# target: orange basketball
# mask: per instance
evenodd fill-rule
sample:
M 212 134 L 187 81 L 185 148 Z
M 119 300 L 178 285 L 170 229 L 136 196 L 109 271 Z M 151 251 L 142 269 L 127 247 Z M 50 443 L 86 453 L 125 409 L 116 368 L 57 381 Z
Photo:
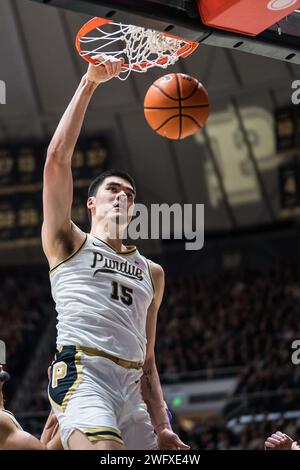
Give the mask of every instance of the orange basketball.
M 147 91 L 144 102 L 144 111 L 147 122 L 155 132 L 170 139 L 181 139 L 194 134 L 203 127 L 208 117 L 209 111 L 209 101 L 207 92 L 203 85 L 194 78 L 181 73 L 173 73 L 164 76 L 155 81 Z

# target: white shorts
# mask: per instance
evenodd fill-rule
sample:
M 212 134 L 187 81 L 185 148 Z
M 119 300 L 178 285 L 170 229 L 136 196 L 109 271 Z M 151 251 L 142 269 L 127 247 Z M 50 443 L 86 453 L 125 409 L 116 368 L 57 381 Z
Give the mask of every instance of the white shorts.
M 106 358 L 84 354 L 74 346 L 64 346 L 61 352 L 57 353 L 56 358 L 51 367 L 51 378 L 48 391 L 51 403 L 59 422 L 62 442 L 64 449 L 68 449 L 68 439 L 74 430 L 79 430 L 85 434 L 91 442 L 106 439 L 114 440 L 125 446 L 129 450 L 146 450 L 157 449 L 157 441 L 146 405 L 141 396 L 140 381 L 142 374 L 142 369 L 127 369 Z

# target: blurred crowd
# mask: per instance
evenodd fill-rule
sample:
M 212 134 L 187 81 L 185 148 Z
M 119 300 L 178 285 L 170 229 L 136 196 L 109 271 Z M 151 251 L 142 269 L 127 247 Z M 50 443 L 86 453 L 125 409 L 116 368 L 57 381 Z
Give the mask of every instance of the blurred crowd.
M 41 333 L 47 322 L 51 297 L 49 283 L 47 277 L 47 270 L 39 268 L 30 267 L 18 268 L 13 268 L 0 271 L 1 278 L 0 295 L 0 339 L 6 343 L 6 361 L 10 372 L 12 376 L 12 381 L 7 387 L 12 387 L 12 382 L 17 384 L 28 366 L 32 352 L 36 346 Z
M 294 366 L 291 361 L 292 352 L 291 345 L 294 339 L 300 339 L 300 269 L 298 265 L 289 266 L 277 266 L 267 272 L 237 273 L 223 273 L 214 278 L 199 276 L 168 281 L 164 303 L 159 314 L 156 354 L 160 372 L 169 376 L 192 371 L 234 367 L 239 369 L 239 383 L 236 391 L 237 395 L 259 392 L 265 392 L 283 389 L 300 388 L 300 369 Z
M 180 436 L 183 438 L 184 442 L 188 442 L 193 450 L 262 450 L 264 447 L 264 442 L 267 437 L 279 430 L 291 436 L 294 441 L 300 439 L 300 418 L 294 419 L 286 419 L 282 417 L 275 420 L 269 421 L 265 419 L 261 421 L 253 421 L 246 424 L 238 424 L 234 427 L 230 428 L 225 421 L 213 418 L 208 419 L 204 419 L 200 422 L 193 424 L 188 430 L 185 426 L 177 424 L 176 429 Z

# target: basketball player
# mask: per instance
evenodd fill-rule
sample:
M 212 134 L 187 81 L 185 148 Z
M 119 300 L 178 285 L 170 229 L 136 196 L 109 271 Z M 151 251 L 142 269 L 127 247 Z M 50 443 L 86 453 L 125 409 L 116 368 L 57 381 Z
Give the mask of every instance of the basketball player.
M 298 443 L 291 438 L 286 434 L 279 431 L 275 432 L 271 436 L 267 438 L 264 445 L 266 451 L 267 450 L 300 450 L 300 447 Z
M 40 440 L 28 433 L 24 431 L 14 416 L 14 415 L 4 408 L 4 402 L 2 390 L 4 382 L 8 380 L 8 374 L 2 370 L 3 368 L 0 364 L 0 450 L 61 450 L 62 448 L 60 440 L 57 420 L 54 414 L 50 413 Z
M 157 314 L 162 299 L 164 287 L 164 273 L 159 265 L 149 262 L 133 247 L 125 247 L 122 241 L 122 233 L 130 221 L 136 191 L 133 179 L 124 172 L 114 170 L 101 175 L 92 182 L 89 189 L 87 204 L 91 217 L 91 231 L 87 235 L 71 221 L 73 190 L 71 167 L 72 156 L 89 102 L 97 87 L 120 73 L 122 61 L 108 56 L 96 56 L 99 66 L 90 65 L 62 118 L 49 145 L 44 171 L 43 205 L 44 209 L 44 219 L 42 233 L 43 248 L 50 266 L 50 279 L 58 316 L 57 356 L 52 366 L 52 372 L 49 388 L 49 397 L 59 421 L 64 449 L 106 450 L 131 449 L 189 449 L 171 429 L 156 367 L 154 351 Z

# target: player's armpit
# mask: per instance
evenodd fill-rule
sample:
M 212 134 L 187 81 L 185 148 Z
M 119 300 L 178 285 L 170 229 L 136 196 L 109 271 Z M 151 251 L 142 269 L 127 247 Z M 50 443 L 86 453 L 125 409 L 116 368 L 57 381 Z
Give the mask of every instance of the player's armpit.
M 54 268 L 59 264 L 64 261 L 78 251 L 83 244 L 86 239 L 86 234 L 80 229 L 71 221 L 70 222 L 71 229 L 70 232 L 66 232 L 62 231 L 58 233 L 56 239 L 52 238 L 52 235 L 48 233 L 47 226 L 43 223 L 42 230 L 42 235 L 43 249 L 46 256 L 48 260 L 50 269 Z

